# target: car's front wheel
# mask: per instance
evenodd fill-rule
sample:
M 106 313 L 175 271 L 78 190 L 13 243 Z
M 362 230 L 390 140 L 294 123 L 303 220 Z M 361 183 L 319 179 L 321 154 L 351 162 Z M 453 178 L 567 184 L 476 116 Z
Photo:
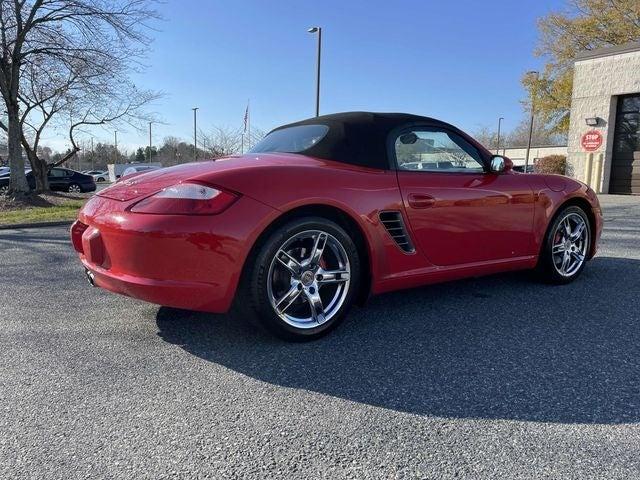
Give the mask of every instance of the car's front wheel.
M 254 257 L 247 280 L 247 293 L 251 300 L 251 310 L 270 331 L 283 338 L 290 340 L 309 340 L 317 338 L 327 333 L 341 322 L 349 309 L 359 285 L 360 263 L 356 245 L 342 227 L 332 221 L 319 217 L 309 217 L 291 221 L 277 229 L 262 243 Z
M 569 283 L 579 276 L 585 266 L 591 243 L 591 229 L 589 220 L 584 210 L 576 206 L 570 206 L 560 211 L 556 216 L 547 233 L 538 267 L 543 279 L 551 283 L 562 284 Z
M 81 193 L 82 191 L 82 189 L 79 184 L 73 183 L 69 185 L 67 191 L 70 193 Z

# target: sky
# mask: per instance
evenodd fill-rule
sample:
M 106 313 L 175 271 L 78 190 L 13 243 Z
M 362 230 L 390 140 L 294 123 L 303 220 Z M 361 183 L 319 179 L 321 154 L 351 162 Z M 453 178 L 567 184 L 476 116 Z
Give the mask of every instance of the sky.
M 551 11 L 563 10 L 563 0 L 448 0 L 296 0 L 166 0 L 157 7 L 163 19 L 153 24 L 153 41 L 144 72 L 132 77 L 139 87 L 163 92 L 164 96 L 149 108 L 164 122 L 153 127 L 153 144 L 159 144 L 167 136 L 176 136 L 189 141 L 193 138 L 193 107 L 198 107 L 198 128 L 240 127 L 249 99 L 252 125 L 266 131 L 279 125 L 313 116 L 315 107 L 316 36 L 306 32 L 309 27 L 319 24 L 323 29 L 321 97 L 321 114 L 357 110 L 416 113 L 447 121 L 471 133 L 484 126 L 495 128 L 499 117 L 504 117 L 503 128 L 509 131 L 523 118 L 521 101 L 525 95 L 520 80 L 524 72 L 540 68 L 543 60 L 533 55 L 538 36 L 536 20 Z M 130 130 L 118 133 L 119 146 L 130 151 L 148 144 L 148 133 Z M 63 136 L 51 132 L 45 140 L 55 149 L 65 149 L 68 143 Z M 94 130 L 95 141 L 113 143 L 113 132 L 107 128 Z

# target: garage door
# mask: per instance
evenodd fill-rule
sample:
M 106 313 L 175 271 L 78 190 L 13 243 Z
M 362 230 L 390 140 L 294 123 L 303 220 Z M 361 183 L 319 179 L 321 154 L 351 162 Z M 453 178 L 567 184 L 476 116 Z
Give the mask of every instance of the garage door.
M 609 189 L 610 193 L 640 194 L 640 94 L 621 96 L 618 101 L 612 163 L 611 178 Z

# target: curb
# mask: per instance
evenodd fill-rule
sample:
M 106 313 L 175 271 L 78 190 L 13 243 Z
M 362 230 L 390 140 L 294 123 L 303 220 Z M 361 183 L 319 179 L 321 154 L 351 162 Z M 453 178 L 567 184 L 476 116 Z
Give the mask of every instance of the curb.
M 0 230 L 26 229 L 39 228 L 47 227 L 71 225 L 75 220 L 66 220 L 62 221 L 47 222 L 37 223 L 26 223 L 20 224 L 0 225 Z

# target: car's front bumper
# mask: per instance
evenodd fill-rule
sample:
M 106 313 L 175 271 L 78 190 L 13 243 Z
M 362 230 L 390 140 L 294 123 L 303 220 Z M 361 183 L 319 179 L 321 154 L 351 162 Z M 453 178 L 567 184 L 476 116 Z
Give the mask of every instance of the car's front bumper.
M 224 213 L 212 216 L 155 215 L 130 213 L 127 208 L 131 203 L 95 196 L 87 203 L 80 213 L 78 223 L 72 227 L 72 234 L 83 265 L 91 273 L 95 285 L 111 291 L 165 306 L 212 312 L 226 312 L 231 306 L 245 260 L 255 240 L 264 227 L 276 213 L 273 209 L 247 197 L 242 197 Z

